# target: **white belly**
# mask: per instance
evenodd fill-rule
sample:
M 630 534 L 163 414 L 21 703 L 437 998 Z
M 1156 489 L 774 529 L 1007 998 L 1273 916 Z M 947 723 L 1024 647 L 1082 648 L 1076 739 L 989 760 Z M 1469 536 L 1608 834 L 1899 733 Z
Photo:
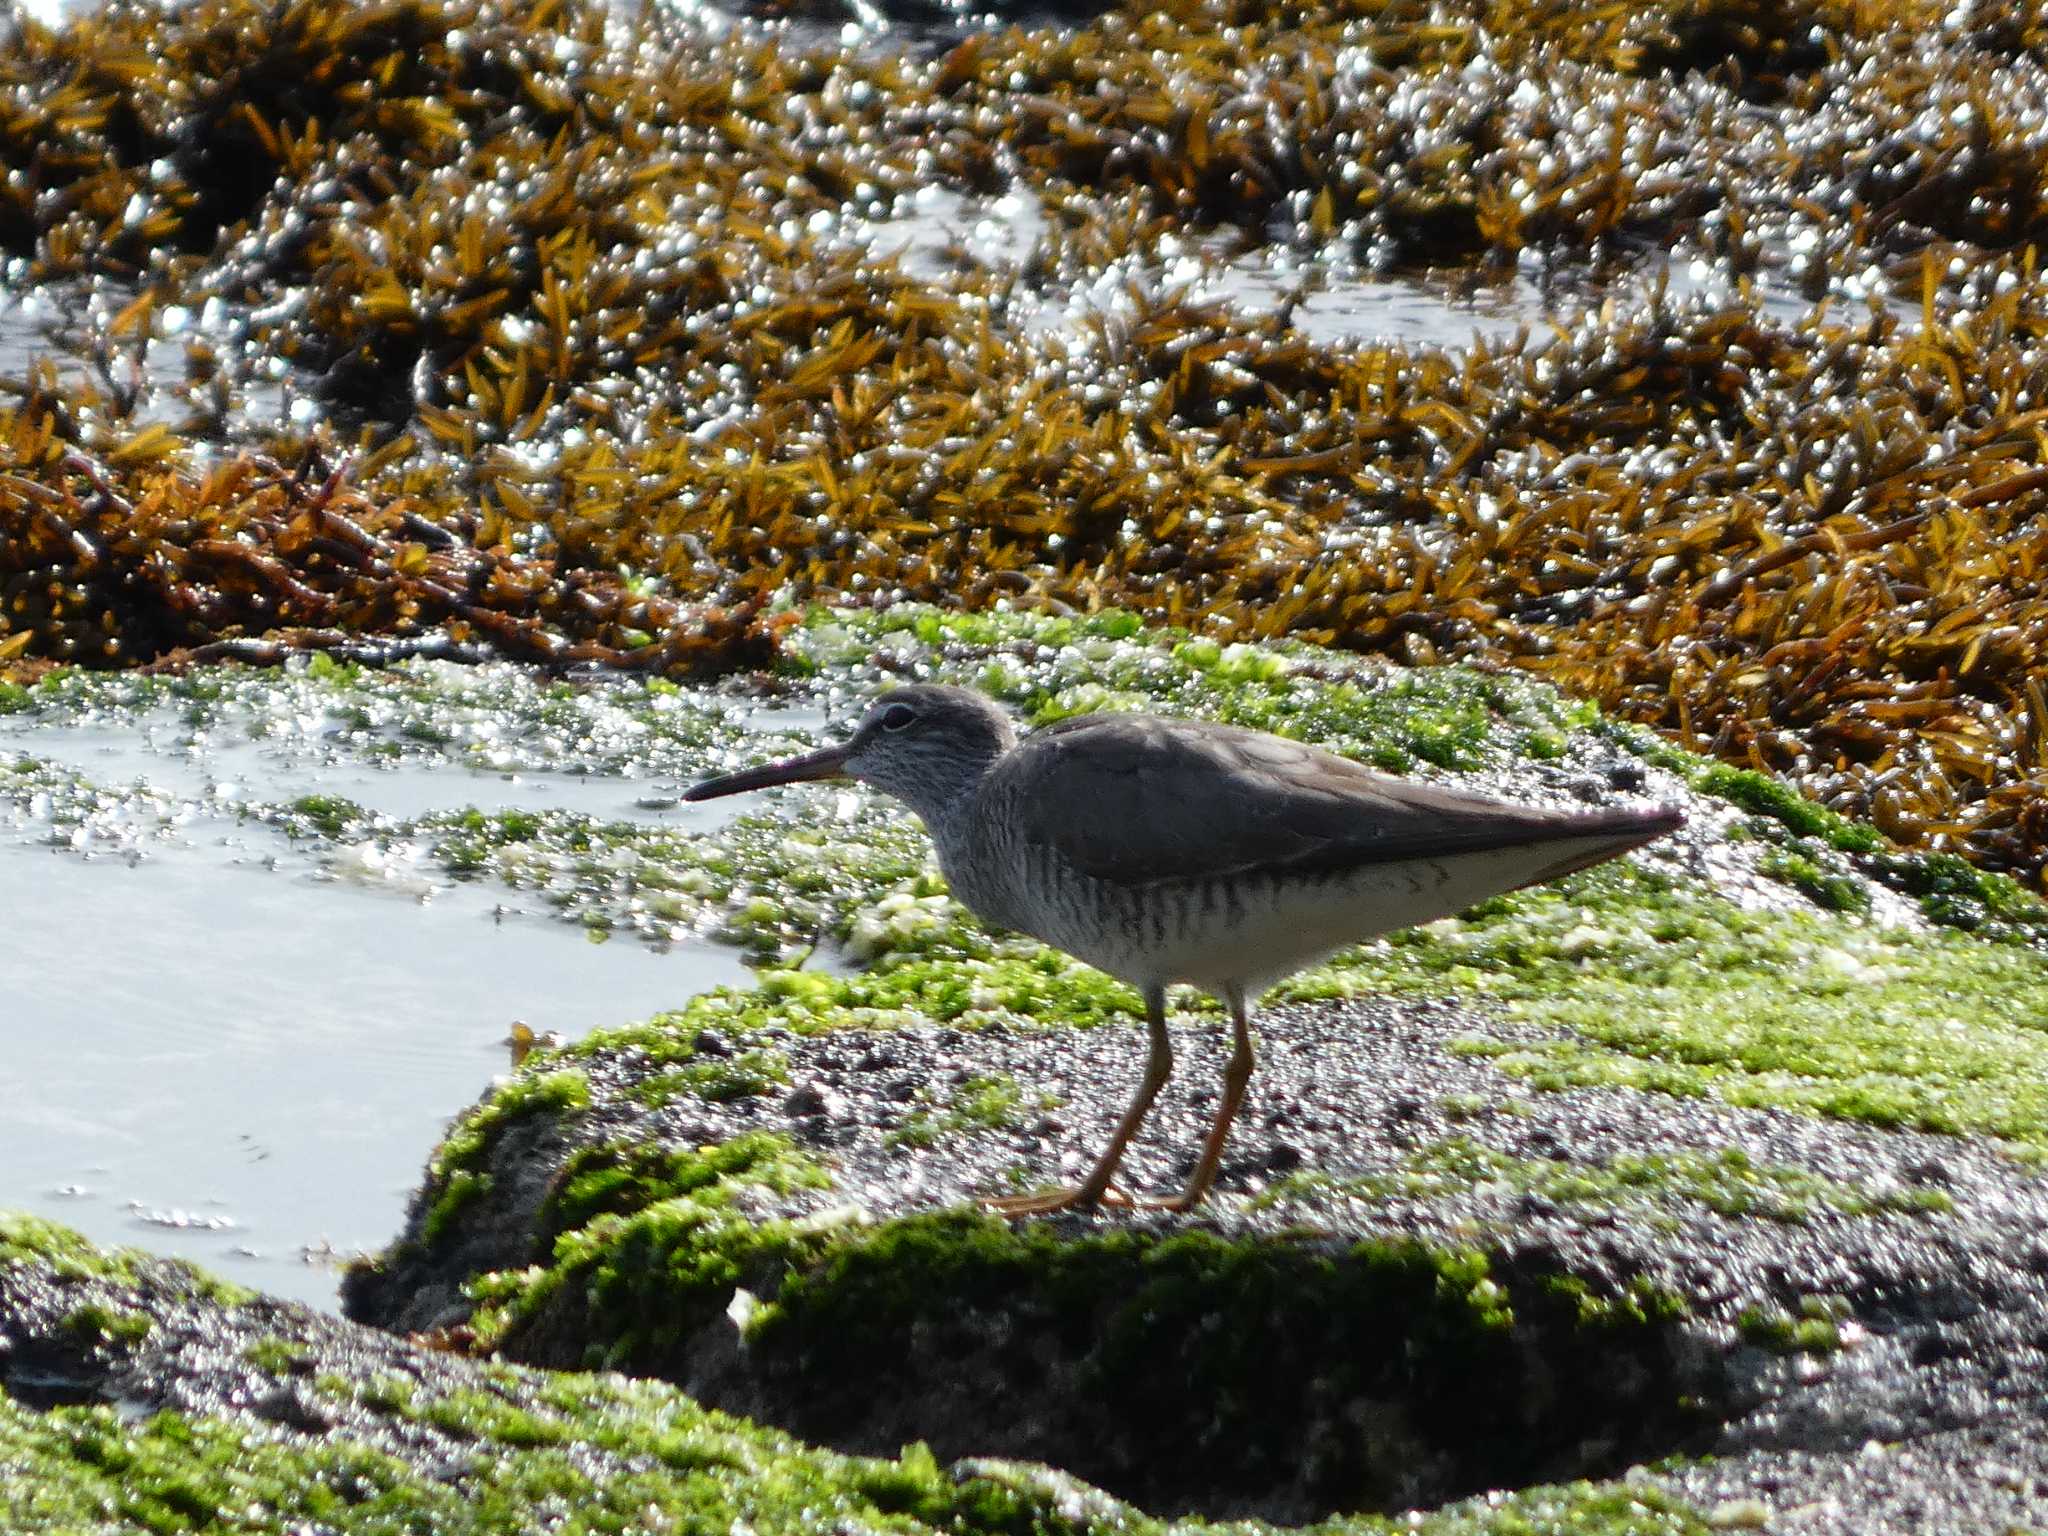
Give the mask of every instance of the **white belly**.
M 1493 895 L 1541 880 L 1545 871 L 1577 867 L 1596 840 L 1560 840 L 1533 847 L 1366 865 L 1325 876 L 1174 882 L 1090 893 L 1094 899 L 1020 900 L 1006 913 L 1012 925 L 1141 988 L 1185 981 L 1216 993 L 1242 986 L 1248 998 L 1342 949 L 1375 936 L 1455 914 Z

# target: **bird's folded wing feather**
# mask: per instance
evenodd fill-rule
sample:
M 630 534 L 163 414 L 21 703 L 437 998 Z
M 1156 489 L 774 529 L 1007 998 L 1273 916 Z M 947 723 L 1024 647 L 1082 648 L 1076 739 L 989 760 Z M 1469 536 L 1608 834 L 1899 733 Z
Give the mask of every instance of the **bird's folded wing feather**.
M 1104 715 L 1065 722 L 1027 737 L 998 769 L 1012 833 L 1026 843 L 1048 845 L 1086 875 L 1126 885 L 1263 872 L 1306 874 L 1416 857 L 1437 857 L 1613 832 L 1628 844 L 1632 813 L 1573 812 L 1515 805 L 1471 793 L 1392 777 L 1297 742 L 1229 727 L 1132 715 Z

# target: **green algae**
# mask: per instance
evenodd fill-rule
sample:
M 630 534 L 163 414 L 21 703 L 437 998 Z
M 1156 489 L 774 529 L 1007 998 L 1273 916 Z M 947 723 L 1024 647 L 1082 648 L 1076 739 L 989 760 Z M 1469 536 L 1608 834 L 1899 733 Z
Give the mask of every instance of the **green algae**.
M 728 1203 L 737 1184 L 754 1184 L 782 1194 L 794 1189 L 826 1187 L 819 1168 L 781 1137 L 759 1132 L 698 1151 L 665 1153 L 642 1147 L 605 1144 L 580 1149 L 565 1165 L 541 1214 L 542 1231 L 546 1236 L 583 1228 L 601 1216 L 634 1214 L 669 1200 L 704 1197 Z
M 1779 1354 L 1830 1354 L 1844 1347 L 1838 1317 L 1817 1298 L 1810 1298 L 1797 1315 L 1777 1309 L 1754 1306 L 1743 1309 L 1736 1319 L 1736 1331 L 1745 1341 Z
M 630 1533 L 662 1528 L 801 1536 L 824 1527 L 997 1536 L 1140 1536 L 1177 1529 L 1096 1494 L 1097 1515 L 1073 1494 L 1044 1488 L 1042 1476 L 989 1465 L 957 1478 L 917 1445 L 893 1461 L 831 1456 L 698 1408 L 673 1389 L 605 1377 L 515 1378 L 534 1387 L 538 1406 L 514 1413 L 487 1391 L 418 1395 L 406 1409 L 385 1408 L 392 1420 L 463 1433 L 471 1443 L 460 1461 L 431 1466 L 343 1434 L 319 1440 L 253 1428 L 242 1419 L 161 1413 L 135 1424 L 108 1407 L 27 1410 L 0 1395 L 0 1519 L 20 1533 L 282 1529 L 306 1524 L 340 1532 L 496 1533 L 527 1529 Z M 1423 1536 L 1697 1536 L 1708 1529 L 1702 1516 L 1654 1486 L 1582 1483 L 1475 1500 L 1398 1522 L 1353 1516 L 1318 1527 L 1331 1533 L 1417 1531 Z
M 951 907 L 944 936 L 926 943 L 938 954 L 896 954 L 873 969 L 850 973 L 768 971 L 755 988 L 720 987 L 698 995 L 681 1007 L 626 1031 L 599 1031 L 564 1049 L 570 1059 L 602 1058 L 618 1045 L 632 1046 L 652 1031 L 666 1037 L 674 1051 L 708 1029 L 741 1037 L 772 1026 L 807 1035 L 845 1028 L 888 1028 L 912 1022 L 940 1022 L 967 1028 L 990 1023 L 1037 1019 L 1063 1027 L 1086 1027 L 1135 1015 L 1142 1006 L 1136 993 L 1101 973 L 1027 941 L 988 939 L 961 908 Z M 958 947 L 944 941 L 958 934 Z
M 1228 1241 L 1202 1232 L 1075 1234 L 1039 1224 L 1017 1227 L 969 1210 L 912 1216 L 876 1225 L 849 1207 L 798 1220 L 749 1218 L 750 1187 L 778 1193 L 831 1187 L 824 1170 L 782 1137 L 755 1132 L 702 1150 L 668 1151 L 628 1143 L 581 1148 L 554 1179 L 537 1224 L 545 1262 L 475 1278 L 473 1327 L 481 1348 L 511 1348 L 556 1364 L 676 1371 L 698 1333 L 743 1299 L 738 1319 L 757 1358 L 785 1357 L 825 1392 L 831 1383 L 872 1383 L 905 1338 L 925 1336 L 939 1321 L 925 1315 L 940 1297 L 948 1313 L 1019 1301 L 1070 1318 L 1093 1318 L 1084 1343 L 1107 1392 L 1117 1382 L 1153 1379 L 1136 1362 L 1186 1320 L 1197 1337 L 1205 1332 L 1184 1310 L 1265 1316 L 1279 1295 L 1322 1297 L 1309 1311 L 1359 1320 L 1400 1317 L 1398 1329 L 1371 1322 L 1370 1338 L 1327 1341 L 1333 1353 L 1367 1371 L 1388 1347 L 1429 1358 L 1446 1397 L 1498 1348 L 1485 1339 L 1514 1331 L 1518 1307 L 1543 1327 L 1657 1330 L 1686 1315 L 1682 1301 L 1635 1283 L 1618 1297 L 1594 1292 L 1573 1275 L 1497 1279 L 1481 1252 L 1401 1239 L 1352 1244 L 1335 1256 L 1313 1243 Z M 1220 1391 L 1249 1367 L 1233 1356 L 1209 1361 Z M 588 1340 L 582 1359 L 554 1359 L 549 1337 Z
M 1632 1329 L 1678 1322 L 1692 1316 L 1692 1307 L 1684 1296 L 1643 1276 L 1633 1276 L 1619 1291 L 1598 1289 L 1576 1274 L 1561 1273 L 1540 1276 L 1536 1285 L 1552 1307 L 1567 1309 L 1578 1327 L 1585 1329 Z
M 308 1526 L 340 1532 L 481 1533 L 544 1528 L 568 1532 L 753 1531 L 794 1536 L 827 1527 L 958 1536 L 1138 1536 L 1198 1526 L 1170 1526 L 1057 1473 L 993 1462 L 948 1469 L 918 1444 L 892 1459 L 836 1455 L 702 1407 L 663 1382 L 494 1367 L 412 1375 L 319 1373 L 307 1384 L 335 1426 L 311 1435 L 233 1412 L 126 1414 L 108 1405 L 32 1409 L 0 1393 L 0 1523 L 15 1532 L 270 1530 Z M 1623 1531 L 1689 1536 L 1706 1529 L 1699 1515 L 1654 1486 L 1580 1483 L 1473 1500 L 1396 1521 L 1349 1515 L 1316 1528 L 1333 1532 L 1421 1531 L 1427 1536 L 1620 1535 Z M 304 1379 L 303 1346 L 266 1338 L 259 1367 L 287 1382 Z
M 103 1251 L 67 1227 L 19 1212 L 0 1211 L 0 1262 L 12 1267 L 46 1266 L 60 1278 L 75 1280 L 107 1279 L 115 1283 L 133 1284 L 139 1253 L 134 1250 Z
M 941 1108 L 920 1106 L 907 1115 L 903 1124 L 884 1138 L 889 1144 L 925 1148 L 936 1145 L 941 1139 L 972 1130 L 1003 1130 L 1019 1124 L 1026 1101 L 1025 1091 L 1010 1074 L 971 1077 L 956 1085 Z M 1040 1095 L 1036 1103 L 1041 1110 L 1055 1108 L 1058 1101 L 1049 1095 Z
M 1685 772 L 1692 787 L 1704 794 L 1729 801 L 1756 816 L 1779 822 L 1798 836 L 1816 838 L 1843 852 L 1874 853 L 1886 843 L 1876 828 L 1854 822 L 1805 798 L 1792 784 L 1755 770 L 1669 753 L 1660 754 L 1662 764 Z
M 993 1347 L 1068 1361 L 1076 1398 L 1128 1440 L 1156 1429 L 1159 1445 L 1125 1449 L 1139 1467 L 1206 1434 L 1218 1440 L 1204 1455 L 1256 1477 L 1301 1453 L 1293 1404 L 1309 1381 L 1316 1401 L 1398 1397 L 1403 1430 L 1385 1443 L 1370 1436 L 1320 1444 L 1312 1479 L 1336 1504 L 1377 1498 L 1413 1435 L 1515 1480 L 1515 1467 L 1537 1465 L 1577 1414 L 1617 1411 L 1594 1382 L 1560 1387 L 1561 1361 L 1628 1358 L 1652 1382 L 1670 1377 L 1668 1330 L 1687 1315 L 1681 1300 L 1637 1280 L 1612 1296 L 1561 1270 L 1497 1268 L 1481 1251 L 1407 1238 L 1335 1243 L 1301 1236 L 1238 1241 L 1199 1231 L 1072 1232 L 952 1210 L 873 1224 L 841 1210 L 803 1221 L 746 1219 L 746 1185 L 823 1185 L 819 1170 L 779 1138 L 754 1135 L 698 1152 L 661 1154 L 621 1147 L 586 1149 L 557 1179 L 543 1225 L 552 1236 L 552 1262 L 476 1281 L 478 1342 L 546 1362 L 681 1376 L 711 1336 L 739 1323 L 751 1369 L 785 1382 L 797 1432 L 829 1440 L 856 1432 L 878 1397 L 918 1393 L 921 1373 L 959 1361 L 989 1316 L 1009 1316 Z M 1684 1414 L 1675 1385 L 1663 1400 L 1631 1400 L 1631 1422 L 1674 1428 Z M 1554 1408 L 1530 1420 L 1521 1387 L 1508 1387 L 1475 1412 L 1468 1386 L 1475 1379 L 1520 1383 Z M 559 1358 L 563 1340 L 588 1340 L 582 1359 Z M 1156 1369 L 1162 1348 L 1176 1353 L 1175 1371 Z M 1532 1348 L 1549 1362 L 1526 1382 Z
M 491 1188 L 491 1176 L 481 1168 L 486 1152 L 511 1123 L 548 1112 L 558 1115 L 585 1107 L 591 1098 L 588 1080 L 579 1069 L 546 1066 L 544 1061 L 534 1063 L 533 1069 L 514 1076 L 502 1089 L 466 1113 L 438 1147 L 428 1171 L 440 1187 L 426 1218 L 424 1228 L 428 1242 L 438 1237 L 470 1202 Z
M 767 1369 L 795 1373 L 804 1427 L 826 1435 L 847 1432 L 862 1409 L 833 1384 L 857 1381 L 905 1391 L 982 1335 L 976 1319 L 1006 1318 L 982 1349 L 1065 1362 L 1086 1421 L 1115 1427 L 1122 1481 L 1144 1483 L 1146 1467 L 1192 1456 L 1215 1470 L 1275 1468 L 1309 1457 L 1304 1473 L 1330 1503 L 1374 1502 L 1410 1437 L 1490 1466 L 1489 1476 L 1515 1483 L 1518 1461 L 1601 1395 L 1552 1404 L 1553 1418 L 1532 1434 L 1527 1398 L 1575 1391 L 1526 1378 L 1531 1349 L 1568 1377 L 1572 1358 L 1629 1359 L 1659 1380 L 1668 1311 L 1620 1306 L 1599 1312 L 1564 1303 L 1545 1277 L 1497 1272 L 1481 1253 L 1402 1238 L 1332 1245 L 1311 1241 L 1233 1241 L 1204 1232 L 1075 1234 L 1012 1226 L 978 1214 L 939 1213 L 852 1235 L 816 1267 L 792 1274 L 749 1326 L 749 1348 Z M 1317 1401 L 1399 1400 L 1404 1431 L 1389 1440 L 1302 1438 L 1302 1397 Z M 1659 1405 L 1654 1388 L 1635 1407 L 1642 1423 L 1676 1416 L 1675 1396 Z M 1502 1397 L 1475 1404 L 1470 1382 L 1499 1382 Z M 1103 1464 L 1078 1451 L 1075 1470 Z
M 434 1160 L 436 1172 L 471 1165 L 489 1141 L 509 1121 L 547 1109 L 579 1109 L 589 1102 L 589 1083 L 582 1073 L 574 1069 L 556 1067 L 517 1075 L 507 1085 L 469 1115 L 445 1138 Z
M 1649 1153 L 1619 1156 L 1604 1164 L 1576 1160 L 1510 1156 L 1462 1136 L 1452 1136 L 1410 1152 L 1397 1172 L 1339 1179 L 1320 1172 L 1298 1173 L 1278 1182 L 1256 1199 L 1259 1206 L 1284 1206 L 1305 1193 L 1329 1190 L 1352 1198 L 1430 1200 L 1486 1186 L 1569 1205 L 1650 1208 L 1686 1201 L 1727 1217 L 1799 1222 L 1822 1210 L 1855 1216 L 1882 1213 L 1939 1214 L 1953 1210 L 1954 1202 L 1944 1191 L 1923 1189 L 1867 1189 L 1829 1180 L 1797 1167 L 1759 1164 L 1737 1146 L 1714 1152 Z
M 303 1343 L 275 1336 L 267 1336 L 253 1341 L 244 1347 L 241 1356 L 251 1364 L 270 1375 L 296 1375 L 309 1368 L 315 1358 L 314 1352 Z
M 371 820 L 370 815 L 362 807 L 343 797 L 322 794 L 302 796 L 290 804 L 287 828 L 302 835 L 315 835 L 332 840 L 341 840 Z
M 1475 1367 L 1508 1337 L 1516 1322 L 1515 1303 L 1482 1252 L 1399 1238 L 1344 1245 L 1335 1255 L 1319 1242 L 1243 1243 L 1200 1231 L 1072 1233 L 1041 1224 L 1016 1225 L 973 1210 L 914 1215 L 874 1227 L 845 1228 L 821 1261 L 792 1271 L 748 1326 L 754 1347 L 772 1349 L 783 1331 L 825 1381 L 865 1381 L 938 1296 L 946 1307 L 972 1308 L 1020 1297 L 1060 1315 L 1087 1319 L 1101 1391 L 1143 1393 L 1168 1384 L 1141 1377 L 1158 1338 L 1199 1336 L 1209 1314 L 1263 1317 L 1281 1296 L 1312 1313 L 1328 1311 L 1372 1332 L 1341 1356 L 1340 1370 L 1370 1370 L 1374 1350 L 1414 1351 L 1447 1377 Z M 1215 1342 L 1216 1353 L 1198 1363 L 1218 1391 L 1268 1375 L 1252 1358 L 1271 1342 L 1249 1329 Z
M 1981 870 L 1955 854 L 1944 853 L 1879 855 L 1873 862 L 1889 881 L 1918 898 L 1930 920 L 1994 939 L 2048 943 L 2048 907 L 2008 875 Z
M 1885 928 L 1819 913 L 1745 910 L 1712 893 L 1628 866 L 1611 866 L 1572 877 L 1557 888 L 1525 892 L 1484 904 L 1459 922 L 1391 936 L 1287 985 L 1282 995 L 1306 999 L 1370 991 L 1414 997 L 1455 993 L 1492 1005 L 1545 1038 L 1512 1042 L 1474 1036 L 1452 1044 L 1544 1088 L 1609 1085 L 1713 1097 L 1737 1105 L 1794 1109 L 1885 1126 L 1963 1134 L 1987 1131 L 2036 1150 L 2048 1144 L 2048 961 L 2030 946 L 1986 944 L 1956 931 Z
M 147 1337 L 155 1325 L 148 1314 L 135 1309 L 90 1303 L 71 1312 L 65 1319 L 66 1328 L 83 1343 L 132 1345 Z
M 760 964 L 789 963 L 805 958 L 821 939 L 840 945 L 854 958 L 867 959 L 913 936 L 925 923 L 897 920 L 891 901 L 931 900 L 936 884 L 927 871 L 928 849 L 907 819 L 871 806 L 843 821 L 794 828 L 768 814 L 742 815 L 713 835 L 560 811 L 486 814 L 472 809 L 393 823 L 378 833 L 385 842 L 416 841 L 428 850 L 427 857 L 453 878 L 494 878 L 515 889 L 540 892 L 561 917 L 593 928 L 634 927 L 661 941 L 701 932 L 747 950 Z
M 633 1088 L 634 1097 L 647 1104 L 661 1104 L 684 1092 L 714 1104 L 763 1095 L 788 1084 L 790 1077 L 787 1055 L 775 1050 L 751 1049 L 726 1057 L 708 1056 L 649 1078 Z
M 1869 914 L 1873 905 L 1870 890 L 1850 873 L 1829 866 L 1810 854 L 1786 848 L 1770 848 L 1765 850 L 1758 866 L 1761 873 L 1796 887 L 1821 908 L 1861 916 Z
M 541 838 L 549 825 L 543 817 L 530 812 L 514 811 L 488 813 L 472 808 L 451 815 L 444 824 L 437 850 L 441 865 L 451 874 L 462 878 L 489 869 L 495 853 L 510 846 L 530 844 Z
M 98 1282 L 130 1290 L 138 1284 L 141 1265 L 156 1264 L 179 1276 L 197 1295 L 223 1306 L 237 1306 L 255 1299 L 255 1293 L 179 1260 L 161 1260 L 132 1248 L 102 1249 L 69 1228 L 23 1212 L 0 1209 L 0 1267 L 45 1270 L 62 1280 L 81 1284 Z M 104 1320 L 112 1326 L 101 1331 L 110 1337 L 120 1338 L 132 1325 L 116 1315 L 126 1309 L 108 1309 Z
M 836 1523 L 894 1531 L 1004 1529 L 1001 1525 L 962 1524 L 978 1502 L 910 1457 L 906 1468 L 819 1453 L 695 1406 L 678 1392 L 613 1381 L 506 1374 L 503 1389 L 522 1388 L 522 1403 L 487 1388 L 413 1391 L 403 1403 L 365 1395 L 355 1400 L 391 1423 L 385 1433 L 294 1435 L 235 1418 L 159 1413 L 137 1424 L 106 1408 L 61 1408 L 35 1414 L 0 1397 L 0 1516 L 15 1531 L 278 1529 L 310 1525 L 341 1531 L 497 1532 L 526 1529 L 625 1533 L 657 1527 L 797 1533 Z M 446 1440 L 448 1461 L 381 1448 L 406 1423 Z
M 556 1305 L 602 1314 L 607 1326 L 589 1332 L 591 1357 L 574 1363 L 606 1368 L 658 1356 L 730 1305 L 736 1290 L 769 1283 L 782 1267 L 814 1256 L 828 1241 L 829 1226 L 748 1219 L 740 1203 L 751 1185 L 783 1195 L 795 1189 L 829 1187 L 825 1173 L 782 1137 L 759 1132 L 699 1150 L 661 1154 L 636 1148 L 592 1147 L 575 1155 L 538 1218 L 542 1240 L 552 1239 L 549 1261 L 524 1270 L 479 1277 L 470 1288 L 480 1305 L 472 1323 L 480 1340 L 492 1343 Z

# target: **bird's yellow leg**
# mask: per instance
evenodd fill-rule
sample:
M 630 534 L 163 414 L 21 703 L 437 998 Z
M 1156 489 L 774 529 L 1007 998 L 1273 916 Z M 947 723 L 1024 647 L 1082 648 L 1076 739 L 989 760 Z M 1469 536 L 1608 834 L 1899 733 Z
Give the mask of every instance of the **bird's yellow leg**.
M 1200 1203 L 1214 1181 L 1229 1132 L 1243 1102 L 1254 1064 L 1254 1053 L 1248 1025 L 1248 1008 L 1241 990 L 1233 988 L 1227 999 L 1233 1016 L 1234 1047 L 1224 1072 L 1224 1093 L 1190 1182 L 1180 1195 L 1162 1200 L 1140 1202 L 1144 1207 L 1185 1212 Z
M 1109 1187 L 1127 1148 L 1173 1069 L 1172 1051 L 1165 1020 L 1164 987 L 1148 990 L 1146 1001 L 1150 1045 L 1143 1079 L 1109 1144 L 1082 1184 L 1024 1195 L 986 1198 L 981 1203 L 993 1213 L 1010 1218 L 1052 1212 L 1075 1207 L 1086 1209 L 1102 1204 L 1129 1206 L 1137 1203 Z

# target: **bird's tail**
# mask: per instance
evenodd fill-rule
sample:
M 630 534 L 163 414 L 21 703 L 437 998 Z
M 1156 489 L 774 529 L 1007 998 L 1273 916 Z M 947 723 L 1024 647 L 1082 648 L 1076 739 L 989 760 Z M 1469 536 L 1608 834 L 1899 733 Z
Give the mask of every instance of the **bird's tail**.
M 1683 827 L 1685 814 L 1675 806 L 1661 805 L 1646 807 L 1628 807 L 1571 815 L 1570 825 L 1555 829 L 1559 856 L 1514 888 L 1546 883 L 1620 855 Z

